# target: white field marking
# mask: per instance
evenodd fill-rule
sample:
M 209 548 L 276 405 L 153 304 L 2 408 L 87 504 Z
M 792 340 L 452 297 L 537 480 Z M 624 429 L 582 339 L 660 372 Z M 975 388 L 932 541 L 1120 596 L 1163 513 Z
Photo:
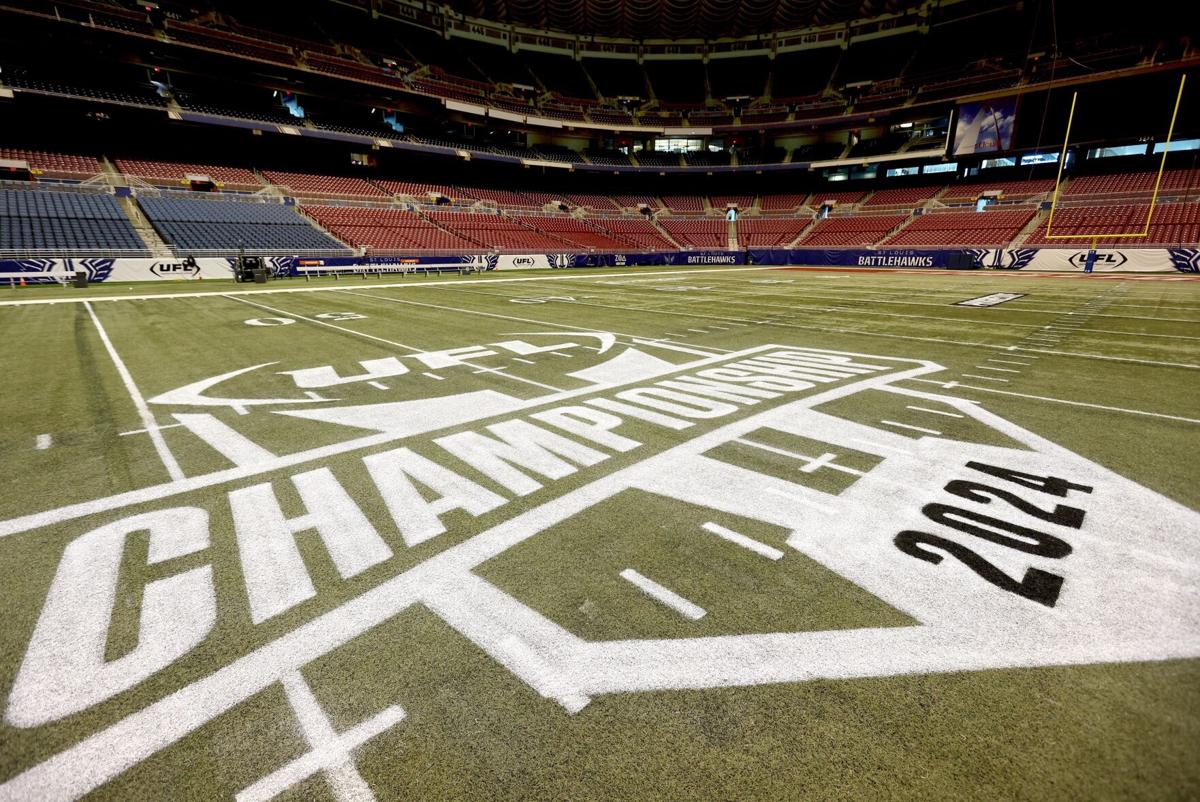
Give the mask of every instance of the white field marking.
M 119 433 L 118 436 L 126 436 L 138 434 L 143 434 L 149 431 L 146 429 L 138 429 Z M 173 423 L 154 427 L 158 429 L 166 429 L 180 427 L 184 425 L 180 423 Z
M 38 450 L 46 450 L 50 448 L 52 444 L 52 435 L 47 433 L 48 434 L 40 434 L 35 437 L 35 448 Z
M 1117 407 L 1064 399 L 1034 395 L 1000 389 L 961 384 L 961 388 L 984 392 L 1047 402 L 1118 412 L 1177 421 L 1194 424 L 1200 424 L 1200 419 L 1186 417 L 1135 409 Z M 918 378 L 914 378 L 913 381 L 937 384 L 942 384 L 936 381 Z
M 134 380 L 118 353 L 90 303 L 85 301 L 84 305 L 133 403 L 157 453 L 172 481 L 179 481 L 185 479 L 185 475 L 168 447 L 160 431 L 156 420 Z
M 975 365 L 975 369 L 982 369 L 999 372 L 1012 373 L 1019 374 L 1021 371 L 1009 368 L 1001 368 L 984 365 Z
M 992 358 L 986 358 L 985 361 L 1003 364 L 1009 364 L 1025 366 L 1031 365 L 1033 363 L 1020 361 Z
M 879 443 L 875 441 L 862 438 L 853 437 L 849 439 L 854 442 L 860 443 L 868 447 L 868 450 L 875 451 L 880 450 L 908 456 L 912 453 L 910 449 L 904 449 Z M 933 380 L 926 380 L 940 385 L 943 383 Z
M 680 333 L 666 332 L 663 334 L 667 337 L 676 338 L 682 338 L 687 336 Z
M 691 328 L 686 329 L 690 332 L 699 333 L 707 333 L 706 329 Z
M 768 487 L 764 489 L 769 494 L 774 495 L 815 510 L 827 516 L 832 516 L 836 514 L 836 510 L 826 505 L 800 495 L 783 491 L 773 487 Z
M 906 405 L 907 409 L 954 418 L 962 418 L 965 417 L 961 414 L 931 409 L 913 405 Z
M 729 542 L 733 543 L 770 560 L 777 561 L 785 557 L 783 552 L 757 540 L 711 522 L 706 522 L 702 528 Z
M 296 715 L 304 736 L 312 750 L 256 782 L 236 795 L 236 802 L 265 802 L 320 771 L 324 771 L 335 797 L 341 802 L 365 802 L 376 798 L 355 766 L 352 751 L 367 741 L 393 727 L 405 718 L 405 711 L 396 705 L 390 706 L 372 718 L 339 735 L 334 730 L 331 723 L 321 709 L 311 690 L 298 671 L 292 671 L 280 678 L 287 698 Z
M 81 303 L 107 301 L 132 301 L 195 298 L 322 292 L 351 292 L 332 286 L 300 286 L 277 289 L 223 290 L 188 292 L 169 292 L 139 295 L 113 296 L 98 296 L 90 298 L 68 299 L 40 299 L 9 301 L 0 301 L 0 306 L 45 305 L 59 303 Z M 578 281 L 591 281 L 607 277 L 617 277 L 628 274 L 609 273 L 565 278 L 547 275 L 541 276 L 506 278 L 483 278 L 470 281 L 446 279 L 359 285 L 358 289 L 403 289 L 413 287 L 456 285 L 461 288 L 491 284 L 531 282 Z M 660 271 L 646 275 L 686 275 L 699 273 L 750 272 L 771 272 L 780 268 L 755 266 L 751 267 L 721 268 L 714 267 Z
M 370 381 L 366 383 L 370 386 L 380 390 L 387 390 L 390 388 L 385 383 L 378 381 Z
M 245 437 L 209 413 L 199 414 L 174 414 L 174 419 L 235 465 L 240 466 L 256 465 L 274 460 L 276 455 Z
M 514 357 L 514 361 L 519 362 L 525 364 L 536 364 L 535 361 L 523 358 L 518 357 Z
M 423 372 L 422 375 L 440 381 L 444 380 L 446 378 L 431 372 Z
M 326 398 L 315 391 L 309 390 L 304 392 L 304 395 L 309 399 L 314 401 L 325 402 L 323 401 L 337 400 L 335 399 L 330 399 Z
M 914 431 L 934 436 L 942 436 L 942 432 L 926 428 L 889 420 L 881 419 L 880 423 L 896 427 Z
M 242 298 L 230 297 L 230 299 L 255 306 L 284 315 L 288 315 L 304 321 L 331 328 L 354 335 L 411 351 L 415 353 L 423 353 L 424 349 L 419 348 L 340 326 L 318 319 L 300 314 L 276 309 Z M 557 387 L 510 374 L 498 369 L 482 367 L 466 359 L 460 359 L 461 363 L 511 380 L 549 390 L 553 392 L 561 392 L 562 388 Z
M 824 467 L 857 476 L 864 476 L 864 472 L 844 466 L 839 465 L 832 462 L 836 455 L 827 453 L 815 458 L 766 444 L 740 437 L 733 438 L 733 442 L 737 442 L 744 445 L 793 459 L 805 463 L 804 467 L 799 469 L 804 473 L 812 473 Z
M 88 502 L 81 502 L 0 522 L 0 538 L 100 512 L 107 512 L 143 502 L 159 500 L 183 493 L 331 457 L 350 452 L 395 442 L 406 436 L 392 433 L 378 433 L 278 457 L 270 465 L 222 470 L 204 475 L 124 492 Z M 918 365 L 899 374 L 885 374 L 858 382 L 833 388 L 820 394 L 817 398 L 841 397 L 850 388 L 858 388 L 908 377 L 907 373 L 921 374 L 944 370 L 941 366 L 931 362 L 906 358 L 891 358 L 894 362 Z M 554 395 L 524 400 L 503 414 L 506 418 L 522 409 L 552 405 L 570 399 L 639 383 L 632 381 L 625 383 L 609 383 L 581 387 Z M 796 347 L 767 344 L 743 349 L 729 354 L 711 355 L 676 366 L 672 373 L 682 373 L 783 348 Z M 870 354 L 805 347 L 805 351 L 834 353 L 841 355 L 877 358 Z
M 555 356 L 567 358 L 571 358 L 573 356 L 570 354 L 564 353 L 557 351 L 551 351 L 550 354 Z
M 416 353 L 421 353 L 424 349 L 419 348 L 341 326 L 298 313 L 285 311 L 227 293 L 224 298 L 254 306 L 280 315 L 284 315 L 305 321 L 314 324 L 357 336 Z
M 806 325 L 795 323 L 779 322 L 774 325 L 786 328 L 868 337 L 942 343 L 962 347 L 990 348 L 1009 352 L 1019 350 L 1023 352 L 1035 350 L 1024 346 L 1003 346 L 985 342 L 967 342 L 963 340 L 879 332 L 866 329 L 833 328 L 829 326 Z M 1052 350 L 1047 348 L 1039 348 L 1037 352 L 1059 356 L 1065 356 L 1102 361 L 1185 368 L 1200 370 L 1200 364 L 1180 363 L 1074 352 Z M 736 325 L 751 325 L 737 319 L 709 314 L 692 313 L 665 309 L 659 313 L 669 315 L 701 318 L 707 320 L 715 319 Z M 404 303 L 417 303 L 396 299 L 384 299 Z M 449 307 L 439 307 L 429 304 L 416 304 L 424 306 L 453 309 Z
M 624 579 L 637 587 L 650 597 L 662 604 L 674 610 L 684 617 L 694 621 L 703 618 L 706 614 L 706 610 L 658 583 L 648 578 L 631 568 L 627 568 L 621 571 L 619 575 Z
M 859 309 L 836 306 L 832 306 L 825 309 L 814 309 L 810 311 L 843 311 L 848 313 L 895 317 L 907 317 L 944 320 L 954 322 L 987 325 L 1005 325 L 1026 328 L 1039 328 L 1042 324 L 1019 324 L 1000 321 L 987 321 L 958 318 L 936 317 L 872 311 L 868 309 Z M 707 297 L 718 297 L 733 303 L 765 307 L 780 307 L 780 304 L 756 304 L 752 302 L 734 300 L 734 296 L 745 296 L 763 298 L 779 295 L 771 292 L 737 291 L 717 289 Z M 816 301 L 831 300 L 864 303 L 874 302 L 872 298 L 851 297 L 847 298 L 842 295 L 827 295 L 789 292 L 786 296 L 812 299 Z M 945 309 L 945 302 L 927 302 L 904 300 L 912 297 L 911 291 L 893 299 L 888 299 L 886 303 L 893 303 L 905 306 L 931 306 Z M 1149 320 L 1167 322 L 1195 322 L 1184 319 L 1129 315 L 1104 315 L 1099 314 L 1095 316 L 1126 319 Z M 1061 307 L 1046 309 L 1029 309 L 1019 308 L 1000 311 L 1031 312 L 1042 314 L 1066 313 Z M 1161 308 L 1153 305 L 1146 305 L 1152 308 Z M 787 309 L 795 309 L 789 305 Z
M 966 373 L 964 372 L 961 376 L 977 379 L 1004 383 L 1008 383 L 1008 379 Z
M 553 328 L 566 329 L 593 334 L 597 333 L 597 329 L 564 324 L 552 323 L 541 320 L 483 311 L 382 296 L 347 290 L 340 290 L 344 293 L 370 298 L 387 303 L 395 303 L 436 309 L 470 315 L 522 322 Z M 636 344 L 651 345 L 657 347 L 705 356 L 711 356 L 717 353 L 731 353 L 732 350 L 706 346 L 706 350 L 685 349 L 680 346 L 663 345 L 661 340 L 650 339 L 627 333 L 612 331 L 616 335 L 629 338 Z M 504 297 L 485 293 L 475 293 L 495 297 Z
M 602 352 L 603 349 L 599 346 L 583 345 L 582 348 L 598 352 Z

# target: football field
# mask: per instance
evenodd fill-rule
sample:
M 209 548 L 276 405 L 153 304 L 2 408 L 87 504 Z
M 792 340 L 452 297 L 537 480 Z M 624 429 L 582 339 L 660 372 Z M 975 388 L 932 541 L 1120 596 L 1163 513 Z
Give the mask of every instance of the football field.
M 214 281 L 0 289 L 1 454 L 0 575 L 6 622 L 0 633 L 0 799 L 476 800 L 1197 799 L 1200 783 L 1200 282 L 1182 277 L 1072 276 L 735 268 L 641 269 L 275 281 L 263 288 Z

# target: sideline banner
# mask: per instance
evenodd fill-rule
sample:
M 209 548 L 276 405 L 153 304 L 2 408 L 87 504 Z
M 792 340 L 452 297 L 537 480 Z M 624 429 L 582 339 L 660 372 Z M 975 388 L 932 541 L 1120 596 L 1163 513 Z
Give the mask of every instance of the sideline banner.
M 1088 248 L 1056 248 L 972 249 L 775 249 L 749 250 L 748 264 L 913 269 L 960 269 L 964 268 L 1042 271 L 1083 272 Z M 1096 272 L 1200 272 L 1200 248 L 1159 249 L 1145 248 L 1113 249 L 1097 249 Z
M 264 257 L 263 262 L 278 278 L 344 272 L 441 272 L 468 265 L 482 271 L 509 270 L 724 265 L 739 265 L 888 268 L 897 269 L 988 269 L 1067 272 L 1083 272 L 1087 248 L 1058 248 L 972 249 L 753 249 L 746 251 L 682 251 L 618 253 L 466 254 L 446 256 L 427 255 L 306 257 L 302 256 Z M 20 278 L 31 284 L 61 281 L 78 270 L 85 270 L 91 283 L 232 278 L 236 256 L 197 259 L 195 268 L 184 264 L 183 259 L 125 258 L 36 258 L 0 260 L 0 286 Z M 1200 247 L 1164 249 L 1143 248 L 1098 249 L 1095 272 L 1165 272 L 1200 273 Z

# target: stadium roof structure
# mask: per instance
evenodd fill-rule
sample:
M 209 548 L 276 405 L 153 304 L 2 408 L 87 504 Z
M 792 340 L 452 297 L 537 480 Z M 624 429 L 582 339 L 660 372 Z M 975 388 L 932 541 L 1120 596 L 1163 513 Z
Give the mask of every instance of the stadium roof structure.
M 847 22 L 854 19 L 902 11 L 923 4 L 912 0 L 449 0 L 449 7 L 463 14 L 508 24 L 570 33 L 639 39 L 676 39 L 742 36 Z

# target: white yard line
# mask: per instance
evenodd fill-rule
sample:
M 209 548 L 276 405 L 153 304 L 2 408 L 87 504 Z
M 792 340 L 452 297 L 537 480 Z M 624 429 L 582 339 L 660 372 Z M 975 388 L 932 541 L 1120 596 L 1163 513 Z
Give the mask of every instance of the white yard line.
M 154 416 L 149 409 L 143 396 L 96 314 L 90 302 L 84 302 L 84 306 L 95 326 L 99 336 L 115 367 L 132 401 L 157 453 L 171 480 L 176 481 L 184 479 L 185 475 L 165 442 Z
M 1022 393 L 1013 391 L 963 384 L 959 384 L 958 387 L 977 391 L 1041 401 L 1138 415 L 1165 419 L 1195 424 L 1200 424 L 1200 419 L 1191 418 L 1180 416 L 1135 409 L 1123 408 L 1092 403 Z M 910 380 L 942 386 L 940 381 L 918 378 Z
M 1001 368 L 984 365 L 975 365 L 975 369 L 982 369 L 999 372 L 1012 373 L 1019 374 L 1021 371 L 1009 368 Z
M 986 376 L 975 374 L 963 373 L 962 376 L 972 378 L 996 382 L 1008 383 L 1008 380 L 1003 378 Z
M 620 571 L 621 577 L 637 587 L 656 601 L 674 610 L 684 617 L 694 621 L 703 618 L 707 612 L 701 607 L 630 568 Z
M 759 541 L 711 522 L 704 523 L 702 528 L 729 542 L 733 543 L 770 560 L 777 561 L 785 556 L 783 552 Z

